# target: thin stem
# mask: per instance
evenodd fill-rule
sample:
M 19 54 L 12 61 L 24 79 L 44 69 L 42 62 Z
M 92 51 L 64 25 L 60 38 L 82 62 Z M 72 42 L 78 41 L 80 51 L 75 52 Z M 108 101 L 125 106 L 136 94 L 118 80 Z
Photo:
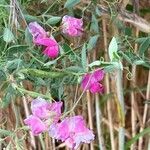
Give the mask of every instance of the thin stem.
M 107 102 L 107 110 L 108 114 L 109 126 L 110 135 L 111 143 L 111 148 L 112 150 L 116 150 L 115 146 L 114 131 L 113 127 L 112 112 L 111 107 L 112 103 L 109 99 Z M 107 62 L 108 58 L 108 56 L 107 53 L 108 55 L 107 49 L 108 45 L 106 44 L 108 43 L 107 40 L 107 35 L 106 26 L 106 22 L 104 18 L 102 20 L 103 32 L 104 42 L 105 58 Z M 107 94 L 111 93 L 110 92 L 110 86 L 109 77 L 107 73 L 105 76 L 106 93 Z
M 22 96 L 23 103 L 25 111 L 26 118 L 27 117 L 29 116 L 29 111 L 28 107 L 25 96 Z M 31 145 L 35 150 L 36 148 L 35 139 L 31 131 L 29 131 L 31 139 Z M 31 149 L 32 149 L 32 148 L 31 147 Z
M 140 129 L 140 132 L 142 132 L 144 128 L 146 121 L 148 110 L 148 103 L 145 103 L 143 117 L 143 125 Z M 146 99 L 150 99 L 150 70 L 149 72 L 148 79 L 147 88 L 146 95 Z M 142 149 L 143 139 L 143 138 L 142 136 L 139 140 L 138 146 L 138 150 Z M 148 141 L 150 142 L 150 140 Z M 150 147 L 150 143 L 149 144 Z
M 98 138 L 99 142 L 100 150 L 106 150 L 106 149 L 103 136 L 101 124 L 102 124 L 102 115 L 100 107 L 99 96 L 98 94 L 95 95 L 96 101 L 95 105 L 96 109 L 96 116 L 97 130 Z
M 132 91 L 131 94 L 131 118 L 132 132 L 132 136 L 133 138 L 136 134 L 136 125 L 137 117 L 135 107 L 136 104 L 135 103 L 136 97 L 134 91 Z M 136 65 L 133 65 L 132 68 L 132 73 L 133 83 L 132 87 L 134 88 L 134 86 L 136 83 Z M 131 150 L 134 150 L 136 147 L 136 141 L 133 145 L 132 143 Z M 139 45 L 135 44 L 134 49 L 135 53 L 137 50 L 138 46 Z M 139 32 L 136 28 L 136 37 L 138 37 Z
M 87 102 L 88 112 L 89 125 L 90 129 L 93 129 L 93 125 L 92 116 L 92 112 L 91 107 L 92 109 L 91 102 L 90 94 L 89 89 L 86 93 Z M 94 150 L 93 142 L 91 142 L 90 145 L 90 150 Z
M 118 141 L 119 145 L 119 150 L 124 150 L 125 140 L 125 131 L 124 127 L 125 121 L 124 122 L 125 115 L 125 111 L 124 100 L 123 93 L 122 78 L 122 70 L 120 69 L 117 70 L 117 76 L 116 74 L 117 79 L 116 83 L 117 91 L 117 96 L 119 104 L 119 111 L 121 112 L 117 112 L 120 114 L 120 119 L 119 117 L 120 121 L 119 134 L 119 143 Z

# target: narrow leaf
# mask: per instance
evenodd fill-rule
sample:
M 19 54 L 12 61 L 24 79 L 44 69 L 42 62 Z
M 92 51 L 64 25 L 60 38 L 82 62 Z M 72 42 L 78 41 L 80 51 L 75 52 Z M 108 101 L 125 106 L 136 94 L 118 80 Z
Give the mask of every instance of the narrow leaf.
M 109 45 L 108 51 L 109 53 L 109 57 L 111 61 L 115 58 L 114 55 L 115 54 L 117 53 L 118 47 L 117 42 L 115 37 L 113 37 Z
M 72 8 L 73 7 L 81 1 L 79 0 L 67 0 L 64 6 L 64 8 Z
M 150 39 L 148 38 L 142 42 L 139 48 L 139 55 L 143 55 L 144 54 L 147 49 L 148 51 L 148 49 L 150 46 Z
M 82 66 L 86 72 L 87 63 L 87 61 L 86 52 L 87 52 L 86 45 L 84 43 L 81 54 L 82 62 Z
M 57 24 L 59 21 L 60 23 L 61 17 L 55 16 L 50 18 L 47 20 L 47 22 L 48 24 L 53 25 Z
M 87 45 L 87 49 L 90 50 L 92 50 L 96 45 L 99 35 L 95 35 L 95 36 L 90 37 L 90 39 Z
M 130 140 L 125 144 L 125 150 L 128 150 L 131 146 L 131 145 L 137 141 L 138 139 L 146 134 L 149 134 L 150 132 L 150 128 L 145 128 L 143 131 L 137 134 Z
M 4 31 L 3 36 L 3 40 L 7 43 L 12 42 L 10 41 L 14 40 L 14 36 L 10 29 L 9 28 L 5 28 Z

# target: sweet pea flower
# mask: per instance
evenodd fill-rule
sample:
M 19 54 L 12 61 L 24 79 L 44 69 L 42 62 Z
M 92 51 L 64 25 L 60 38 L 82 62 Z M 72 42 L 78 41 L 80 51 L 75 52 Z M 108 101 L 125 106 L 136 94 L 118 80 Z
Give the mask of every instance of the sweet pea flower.
M 39 46 L 40 45 L 44 46 L 45 48 L 43 52 L 45 55 L 51 58 L 56 58 L 59 54 L 59 46 L 55 39 L 54 39 L 50 37 L 48 37 L 47 32 L 36 22 L 32 22 L 30 23 L 28 28 L 30 33 L 32 34 L 33 38 L 33 43 Z
M 82 19 L 78 19 L 70 16 L 65 15 L 62 19 L 62 31 L 64 34 L 68 34 L 68 35 L 73 37 L 80 36 L 82 34 L 83 30 L 83 20 Z
M 70 117 L 66 118 L 61 122 L 56 124 L 52 124 L 50 127 L 49 132 L 50 136 L 51 136 L 56 139 L 66 143 L 66 145 L 70 148 L 74 150 L 78 148 L 78 146 L 82 143 L 89 143 L 93 140 L 95 136 L 94 136 L 93 132 L 86 127 L 86 124 L 82 116 L 73 116 L 75 117 Z
M 38 98 L 32 101 L 31 103 L 31 107 L 32 115 L 31 115 L 24 120 L 25 124 L 29 126 L 33 134 L 33 135 L 37 135 L 45 131 L 47 131 L 49 126 L 53 123 L 57 123 L 59 121 L 61 114 L 61 112 L 62 102 L 56 102 L 52 103 L 48 102 L 47 101 L 43 99 L 38 97 Z
M 47 34 L 45 30 L 36 22 L 33 22 L 29 23 L 29 24 L 28 28 L 30 33 L 31 33 L 33 37 L 33 41 L 36 45 L 36 40 L 39 39 L 46 38 L 47 36 Z
M 33 135 L 37 136 L 41 133 L 47 130 L 47 127 L 42 120 L 41 120 L 37 117 L 33 115 L 29 115 L 31 116 L 28 116 L 28 118 L 24 120 L 24 123 L 29 126 Z
M 104 71 L 100 69 L 97 70 L 93 73 L 88 73 L 84 75 L 82 79 L 81 86 L 84 90 L 88 90 L 92 93 L 103 93 L 104 89 L 102 84 L 100 82 L 104 77 Z

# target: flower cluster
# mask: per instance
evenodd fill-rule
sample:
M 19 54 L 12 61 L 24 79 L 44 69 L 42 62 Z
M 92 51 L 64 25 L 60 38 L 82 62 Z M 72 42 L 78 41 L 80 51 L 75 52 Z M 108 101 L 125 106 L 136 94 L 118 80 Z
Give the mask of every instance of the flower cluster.
M 29 116 L 24 120 L 25 124 L 29 125 L 33 134 L 34 135 L 38 135 L 43 132 L 48 130 L 49 125 L 55 122 L 57 123 L 59 120 L 61 114 L 61 110 L 62 102 L 60 102 L 50 103 L 41 98 L 38 97 L 38 98 L 32 101 L 31 103 L 31 107 L 32 115 Z
M 82 116 L 78 116 L 70 117 L 64 119 L 60 121 L 61 113 L 62 102 L 57 102 L 51 103 L 41 98 L 36 98 L 38 99 L 33 100 L 31 104 L 32 115 L 29 116 L 24 120 L 25 124 L 29 126 L 34 136 L 35 135 L 36 136 L 43 132 L 48 131 L 49 131 L 50 136 L 58 140 L 60 140 L 63 142 L 65 142 L 68 147 L 73 149 L 77 149 L 81 142 L 82 143 L 90 143 L 93 139 L 94 141 L 94 135 L 92 131 L 87 128 L 84 120 Z
M 103 93 L 104 89 L 102 84 L 100 82 L 104 77 L 104 71 L 100 69 L 97 70 L 92 73 L 88 73 L 84 75 L 82 81 L 81 86 L 84 90 L 88 90 L 92 93 Z
M 45 30 L 36 22 L 31 22 L 29 25 L 29 30 L 33 37 L 33 43 L 36 45 L 40 45 L 45 46 L 45 48 L 43 52 L 45 55 L 51 58 L 56 58 L 58 56 L 59 52 L 59 46 L 55 39 L 54 39 L 50 37 L 49 38 Z
M 33 43 L 38 46 L 40 45 L 45 47 L 44 51 L 43 52 L 45 55 L 51 58 L 55 58 L 58 57 L 59 53 L 59 46 L 55 39 L 51 37 L 48 37 L 48 35 L 46 31 L 36 22 L 31 22 L 28 27 L 29 31 L 32 35 L 33 39 Z M 64 16 L 62 20 L 62 32 L 65 34 L 72 36 L 80 36 L 83 31 L 83 23 L 82 19 L 78 19 L 73 17 L 68 16 Z

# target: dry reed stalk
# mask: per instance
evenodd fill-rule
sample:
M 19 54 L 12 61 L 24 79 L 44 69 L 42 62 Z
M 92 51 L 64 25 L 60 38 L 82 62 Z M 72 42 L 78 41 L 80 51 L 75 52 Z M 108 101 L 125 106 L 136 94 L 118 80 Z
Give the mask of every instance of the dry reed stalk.
M 30 115 L 27 103 L 25 96 L 22 96 L 23 104 L 25 112 L 26 118 Z M 35 140 L 34 136 L 33 136 L 31 131 L 29 131 L 30 137 L 31 138 L 30 142 L 31 140 L 30 144 L 31 142 L 31 146 L 30 149 L 32 150 L 32 146 L 35 150 L 36 148 Z
M 109 121 L 105 118 L 103 116 L 102 121 L 103 122 L 109 127 Z M 130 139 L 131 137 L 130 133 L 126 130 L 125 131 L 125 136 Z M 113 129 L 117 131 L 118 133 L 119 131 L 119 127 L 114 124 L 113 125 Z
M 97 133 L 98 139 L 100 150 L 106 150 L 104 139 L 102 129 L 101 123 L 102 125 L 102 112 L 101 112 L 99 95 L 96 93 L 97 94 L 93 95 L 94 97 L 93 98 L 95 99 L 93 99 L 95 103 L 96 115 L 96 121 Z M 93 54 L 93 60 L 96 60 L 96 49 Z
M 88 117 L 89 121 L 88 119 L 89 123 L 89 126 L 91 130 L 93 130 L 93 126 L 92 115 L 92 108 L 91 103 L 90 92 L 88 91 L 86 91 L 87 104 L 88 112 Z M 94 146 L 92 141 L 90 144 L 90 150 L 94 150 Z
M 131 94 L 131 122 L 132 132 L 132 136 L 133 138 L 136 134 L 137 117 L 136 112 L 137 110 L 135 106 L 136 106 L 136 102 L 135 102 L 136 100 L 136 96 L 134 91 L 132 91 Z M 132 88 L 135 88 L 136 82 L 136 65 L 133 65 L 132 68 L 132 72 L 131 70 L 132 74 L 132 79 L 133 85 L 132 83 Z M 134 46 L 134 52 L 136 53 L 138 48 L 138 44 L 136 43 Z M 132 150 L 136 149 L 137 143 L 133 143 L 135 144 L 132 144 L 131 149 Z M 137 28 L 136 31 L 135 35 L 137 38 L 139 34 L 139 30 Z
M 107 110 L 108 114 L 109 126 L 110 135 L 111 143 L 111 148 L 112 150 L 116 150 L 115 144 L 114 133 L 113 125 L 112 114 L 111 106 L 111 102 L 108 98 L 107 105 Z M 108 45 L 107 42 L 108 44 L 107 39 L 107 35 L 106 26 L 106 22 L 105 18 L 102 18 L 102 22 L 103 34 L 104 42 L 105 58 L 106 62 L 108 59 L 108 53 L 107 49 Z M 109 77 L 107 73 L 105 76 L 105 82 L 106 88 L 105 86 L 106 92 L 106 94 L 109 94 L 110 92 L 110 90 Z
M 119 122 L 120 120 L 119 127 L 119 142 L 118 140 L 119 146 L 119 150 L 123 150 L 125 149 L 124 145 L 125 147 L 125 127 L 124 129 L 125 123 L 125 106 L 124 102 L 123 89 L 122 80 L 123 82 L 122 75 L 122 70 L 120 69 L 118 69 L 116 73 L 116 86 L 117 96 L 117 100 L 119 104 L 119 108 L 118 113 L 120 117 L 119 120 L 120 118 Z
M 97 133 L 99 144 L 100 150 L 106 150 L 105 144 L 104 141 L 104 137 L 103 136 L 101 124 L 102 124 L 102 115 L 100 107 L 99 99 L 99 95 L 97 93 L 95 96 L 95 101 L 96 115 L 96 119 Z
M 144 129 L 146 121 L 148 110 L 148 106 L 149 108 L 148 103 L 145 103 L 143 115 L 143 125 L 140 129 L 140 131 L 141 133 Z M 150 99 L 150 70 L 149 72 L 147 85 L 146 98 L 147 100 Z M 142 136 L 139 140 L 138 146 L 138 150 L 141 150 L 142 148 L 143 142 L 143 138 Z M 150 139 L 149 141 L 149 147 L 150 145 Z

